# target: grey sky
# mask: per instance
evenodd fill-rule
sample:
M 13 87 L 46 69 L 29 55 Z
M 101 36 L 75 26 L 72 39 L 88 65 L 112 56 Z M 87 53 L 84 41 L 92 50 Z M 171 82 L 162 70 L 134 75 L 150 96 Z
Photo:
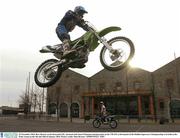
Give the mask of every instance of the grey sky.
M 66 11 L 70 9 L 73 10 L 75 6 L 80 5 L 84 6 L 89 12 L 85 17 L 85 20 L 89 20 L 91 22 L 100 30 L 109 26 L 120 26 L 123 30 L 107 36 L 107 39 L 117 35 L 129 37 L 135 44 L 136 53 L 132 63 L 134 65 L 147 70 L 152 71 L 169 62 L 174 59 L 173 55 L 176 51 L 176 57 L 180 57 L 180 15 L 179 0 L 107 0 L 103 1 L 87 0 L 25 0 L 7 0 L 5 1 L 0 1 L 0 81 L 0 106 L 5 105 L 17 105 L 18 96 L 25 88 L 28 72 L 31 72 L 31 82 L 32 80 L 34 71 L 40 63 L 49 58 L 53 58 L 52 54 L 41 54 L 37 51 L 43 46 L 56 44 L 60 42 L 57 37 L 55 31 L 57 24 L 63 16 Z M 103 68 L 102 67 L 99 62 L 99 53 L 101 46 L 93 53 L 91 53 L 87 67 L 78 71 L 89 76 L 90 76 Z M 83 34 L 84 30 L 77 28 L 71 33 L 72 39 L 76 38 Z

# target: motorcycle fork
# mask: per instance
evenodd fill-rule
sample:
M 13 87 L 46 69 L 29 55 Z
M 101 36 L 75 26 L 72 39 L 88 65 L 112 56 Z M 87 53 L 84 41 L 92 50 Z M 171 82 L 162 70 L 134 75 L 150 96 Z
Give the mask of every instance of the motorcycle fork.
M 99 40 L 110 52 L 111 53 L 113 53 L 115 50 L 109 45 L 107 41 L 104 37 L 100 37 L 96 31 L 92 30 L 91 30 Z

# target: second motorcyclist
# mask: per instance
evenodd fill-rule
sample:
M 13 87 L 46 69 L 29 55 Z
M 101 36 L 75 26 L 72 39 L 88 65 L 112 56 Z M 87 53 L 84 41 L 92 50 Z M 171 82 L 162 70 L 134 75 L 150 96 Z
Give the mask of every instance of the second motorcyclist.
M 100 114 L 104 122 L 106 121 L 107 113 L 106 108 L 103 101 L 101 101 L 100 104 Z

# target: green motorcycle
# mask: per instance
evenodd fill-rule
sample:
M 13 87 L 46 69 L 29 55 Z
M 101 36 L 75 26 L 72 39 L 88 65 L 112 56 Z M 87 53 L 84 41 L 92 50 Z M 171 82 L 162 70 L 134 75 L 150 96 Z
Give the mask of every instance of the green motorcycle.
M 56 82 L 60 77 L 63 71 L 67 70 L 69 68 L 81 68 L 85 67 L 84 63 L 88 62 L 88 57 L 89 53 L 95 50 L 100 43 L 104 44 L 103 45 L 103 46 L 100 53 L 100 61 L 103 67 L 108 70 L 111 71 L 117 71 L 124 68 L 132 58 L 134 56 L 135 48 L 134 50 L 134 45 L 130 39 L 121 36 L 115 37 L 107 41 L 104 36 L 109 33 L 113 31 L 118 31 L 122 29 L 119 27 L 114 26 L 106 28 L 100 31 L 97 31 L 95 27 L 89 22 L 86 22 L 86 26 L 87 26 L 89 31 L 87 31 L 84 35 L 79 38 L 75 40 L 70 42 L 71 48 L 76 50 L 68 56 L 63 57 L 63 51 L 62 44 L 60 44 L 53 46 L 47 46 L 43 47 L 40 51 L 42 53 L 53 53 L 54 55 L 57 59 L 50 59 L 43 62 L 37 69 L 34 76 L 35 81 L 38 86 L 43 87 L 48 87 L 56 83 Z M 58 51 L 57 49 L 58 46 Z

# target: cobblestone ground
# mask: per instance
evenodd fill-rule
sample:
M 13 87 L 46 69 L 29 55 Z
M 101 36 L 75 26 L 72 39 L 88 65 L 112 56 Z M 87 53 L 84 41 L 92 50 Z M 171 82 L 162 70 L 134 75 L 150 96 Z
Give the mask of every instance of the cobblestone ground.
M 68 120 L 69 121 L 60 120 L 59 122 L 53 121 L 26 120 L 8 119 L 0 119 L 0 132 L 180 132 L 180 124 L 171 123 L 162 125 L 160 125 L 157 123 L 129 123 L 131 124 L 125 123 L 118 123 L 118 127 L 115 129 L 111 129 L 108 125 L 104 125 L 97 129 L 98 128 L 93 128 L 92 123 L 92 121 L 91 121 L 84 123 L 84 121 L 82 120 L 76 121 L 78 120 L 72 122 L 72 123 Z

